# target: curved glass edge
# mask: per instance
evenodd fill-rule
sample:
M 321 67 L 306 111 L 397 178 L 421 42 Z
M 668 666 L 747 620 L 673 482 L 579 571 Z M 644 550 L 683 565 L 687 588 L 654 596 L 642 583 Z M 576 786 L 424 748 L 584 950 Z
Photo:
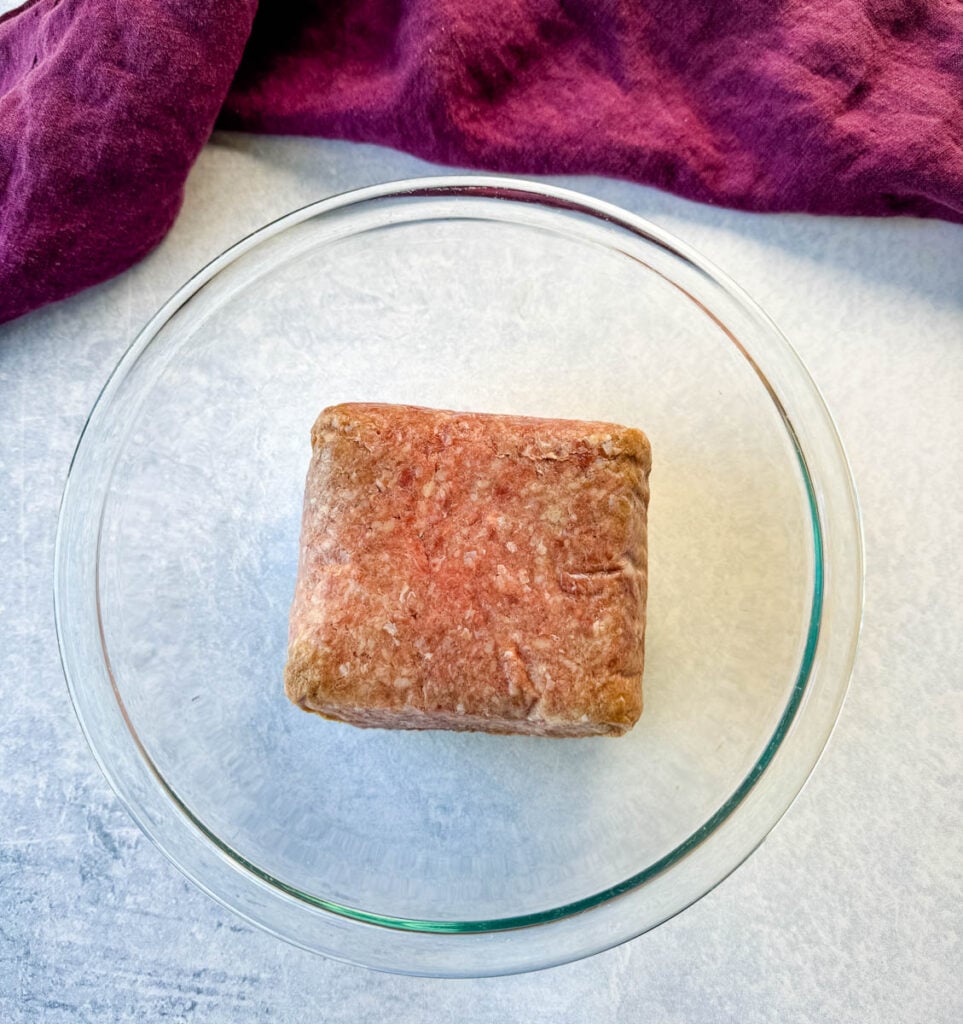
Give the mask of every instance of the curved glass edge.
M 793 723 L 807 687 L 820 634 L 825 577 L 823 528 L 814 484 L 794 427 L 765 376 L 735 337 L 723 328 L 749 361 L 774 401 L 792 442 L 805 485 L 813 533 L 814 583 L 811 613 L 801 665 L 786 706 L 760 758 L 727 801 L 686 840 L 646 869 L 600 892 L 557 908 L 512 917 L 472 921 L 436 921 L 382 915 L 318 898 L 272 877 L 237 853 L 203 825 L 165 781 L 145 751 L 127 715 L 103 649 L 110 681 L 122 718 L 146 766 L 185 818 L 232 863 L 272 889 L 311 907 L 354 921 L 393 930 L 441 935 L 490 933 L 529 928 L 574 916 L 632 892 L 687 856 L 720 826 L 744 800 L 767 769 Z M 77 443 L 61 504 L 55 558 L 58 567 L 63 561 L 62 529 L 69 498 L 71 474 L 89 428 L 107 398 L 169 318 L 217 274 L 262 241 L 294 225 L 332 211 L 377 199 L 415 197 L 463 196 L 544 204 L 606 221 L 666 250 L 730 293 L 745 309 L 776 335 L 799 363 L 790 344 L 759 308 L 737 285 L 686 246 L 641 218 L 573 191 L 514 179 L 452 176 L 378 185 L 332 197 L 290 213 L 247 236 L 199 271 L 160 309 L 131 344 L 99 394 Z M 127 810 L 152 841 L 161 845 L 122 794 L 122 785 L 104 763 L 87 728 L 68 665 L 59 588 L 55 587 L 54 599 L 58 644 L 72 702 L 91 750 Z M 824 403 L 820 403 L 837 443 L 844 467 L 849 467 Z M 808 778 L 809 770 L 790 796 L 782 815 Z M 860 519 L 856 513 L 860 567 L 862 548 Z M 100 566 L 99 528 L 94 565 Z M 176 865 L 196 883 L 197 879 L 172 857 Z M 828 730 L 819 750 L 830 736 Z
M 642 871 L 593 895 L 547 910 L 503 918 L 465 921 L 404 918 L 367 911 L 320 898 L 288 884 L 264 871 L 235 851 L 204 824 L 166 781 L 143 746 L 128 716 L 110 665 L 109 655 L 104 644 L 103 653 L 112 688 L 126 725 L 143 759 L 156 779 L 183 815 L 226 856 L 262 881 L 284 893 L 316 908 L 363 923 L 405 931 L 451 934 L 504 931 L 532 927 L 581 913 L 633 890 L 660 874 L 684 857 L 718 828 L 742 802 L 769 765 L 792 724 L 806 689 L 818 640 L 823 600 L 823 541 L 814 491 L 806 463 L 792 433 L 797 455 L 804 476 L 809 502 L 814 544 L 814 590 L 810 618 L 801 665 L 785 708 L 760 757 L 734 792 L 701 826 L 681 843 Z M 98 534 L 97 557 L 98 566 L 100 545 Z

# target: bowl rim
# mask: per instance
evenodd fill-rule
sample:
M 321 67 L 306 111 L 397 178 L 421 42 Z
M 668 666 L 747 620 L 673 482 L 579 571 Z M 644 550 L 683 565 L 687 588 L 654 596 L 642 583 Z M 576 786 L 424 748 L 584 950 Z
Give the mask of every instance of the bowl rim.
M 832 477 L 838 508 L 850 513 L 842 528 L 851 558 L 841 571 L 826 561 L 827 526 L 839 533 L 837 518 L 827 514 L 825 479 L 816 479 L 799 433 L 781 396 L 742 341 L 713 311 L 673 280 L 648 267 L 693 300 L 730 337 L 764 385 L 788 433 L 800 470 L 809 507 L 814 562 L 812 599 L 802 660 L 783 712 L 756 763 L 722 805 L 677 847 L 630 877 L 599 892 L 552 909 L 497 919 L 460 921 L 401 918 L 347 906 L 303 892 L 259 869 L 207 828 L 170 787 L 145 750 L 128 715 L 113 675 L 101 628 L 101 650 L 120 718 L 154 779 L 181 817 L 263 896 L 265 891 L 319 913 L 367 928 L 448 938 L 474 935 L 482 937 L 527 930 L 536 932 L 597 910 L 636 893 L 699 850 L 734 815 L 767 776 L 806 703 L 824 631 L 827 588 L 850 587 L 849 620 L 844 626 L 830 711 L 825 712 L 815 742 L 809 743 L 807 767 L 797 770 L 774 815 L 747 850 L 684 905 L 695 901 L 724 879 L 765 837 L 803 788 L 835 725 L 851 674 L 862 616 L 863 558 L 862 524 L 852 475 L 836 427 L 821 395 L 789 342 L 755 302 L 724 273 L 682 241 L 643 218 L 610 204 L 565 188 L 513 178 L 482 175 L 444 175 L 386 183 L 353 190 L 303 206 L 245 236 L 198 271 L 167 300 L 133 340 L 102 387 L 82 430 L 70 464 L 60 508 L 55 546 L 54 607 L 59 651 L 70 697 L 88 745 L 119 799 L 142 830 L 188 878 L 230 909 L 283 938 L 319 952 L 317 943 L 304 943 L 223 893 L 224 886 L 209 886 L 199 870 L 172 849 L 163 828 L 140 808 L 131 784 L 101 752 L 101 732 L 72 654 L 72 591 L 66 583 L 68 564 L 82 556 L 67 542 L 67 524 L 74 500 L 75 472 L 99 418 L 109 412 L 112 395 L 166 324 L 205 284 L 263 242 L 303 222 L 386 200 L 474 198 L 510 203 L 528 203 L 589 217 L 666 250 L 694 268 L 738 305 L 795 372 L 807 394 L 809 410 L 820 422 L 826 457 L 835 456 L 835 465 L 820 470 Z M 646 927 L 618 935 L 588 953 L 615 945 L 685 909 L 680 906 Z M 420 974 L 440 972 L 375 962 L 368 965 Z M 98 525 L 93 577 L 95 584 L 100 560 L 100 529 Z M 549 966 L 575 957 L 564 956 L 534 966 Z M 338 950 L 324 949 L 325 954 L 339 956 Z M 99 591 L 94 596 L 99 616 Z

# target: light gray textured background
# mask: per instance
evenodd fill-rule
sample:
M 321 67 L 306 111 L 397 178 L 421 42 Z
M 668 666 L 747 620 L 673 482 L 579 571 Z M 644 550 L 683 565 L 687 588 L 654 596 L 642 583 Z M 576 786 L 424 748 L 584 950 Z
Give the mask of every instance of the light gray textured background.
M 963 1019 L 963 583 L 963 228 L 939 223 L 748 215 L 696 205 L 632 185 L 599 179 L 563 179 L 561 183 L 620 204 L 674 231 L 732 274 L 771 314 L 797 347 L 834 412 L 853 465 L 864 513 L 868 567 L 864 632 L 852 688 L 836 733 L 813 779 L 778 828 L 747 864 L 700 903 L 654 932 L 595 959 L 534 975 L 475 982 L 444 982 L 379 975 L 296 951 L 238 921 L 185 881 L 126 818 L 90 756 L 70 707 L 57 656 L 51 601 L 53 544 L 59 498 L 76 437 L 103 381 L 145 319 L 192 271 L 242 235 L 294 207 L 350 187 L 435 171 L 419 161 L 384 150 L 330 142 L 220 134 L 212 140 L 191 176 L 182 217 L 158 251 L 119 279 L 0 328 L 0 907 L 0 1022 L 145 1021 L 310 1021 L 739 1022 L 951 1022 Z

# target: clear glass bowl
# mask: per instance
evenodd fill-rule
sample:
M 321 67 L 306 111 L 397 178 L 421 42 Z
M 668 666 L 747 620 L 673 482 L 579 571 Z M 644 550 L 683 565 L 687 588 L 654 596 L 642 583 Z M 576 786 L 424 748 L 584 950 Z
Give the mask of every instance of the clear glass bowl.
M 187 283 L 143 329 L 104 388 L 80 440 L 65 489 L 56 550 L 56 615 L 63 662 L 72 698 L 95 757 L 134 819 L 180 869 L 209 894 L 250 921 L 306 949 L 381 969 L 445 976 L 479 976 L 540 968 L 591 954 L 652 928 L 704 895 L 756 848 L 802 787 L 833 727 L 850 675 L 861 609 L 861 537 L 851 475 L 829 415 L 806 371 L 774 325 L 730 280 L 669 234 L 612 206 L 558 188 L 505 179 L 441 177 L 362 189 L 291 213 L 234 246 Z M 311 422 L 324 405 L 352 399 L 485 411 L 609 420 L 644 428 L 653 446 L 645 713 L 625 738 L 573 740 L 359 730 L 306 715 L 285 700 L 282 675 Z

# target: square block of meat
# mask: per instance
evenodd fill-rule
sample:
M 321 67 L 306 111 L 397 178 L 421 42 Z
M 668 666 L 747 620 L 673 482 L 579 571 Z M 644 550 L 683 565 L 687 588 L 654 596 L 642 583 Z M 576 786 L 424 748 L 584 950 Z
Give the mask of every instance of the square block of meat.
M 312 430 L 312 456 L 306 484 L 298 578 L 290 619 L 286 693 L 302 709 L 364 727 L 471 730 L 573 737 L 625 733 L 641 715 L 646 586 L 646 525 L 651 447 L 641 431 L 606 423 L 453 412 L 382 404 L 345 404 L 323 410 Z

